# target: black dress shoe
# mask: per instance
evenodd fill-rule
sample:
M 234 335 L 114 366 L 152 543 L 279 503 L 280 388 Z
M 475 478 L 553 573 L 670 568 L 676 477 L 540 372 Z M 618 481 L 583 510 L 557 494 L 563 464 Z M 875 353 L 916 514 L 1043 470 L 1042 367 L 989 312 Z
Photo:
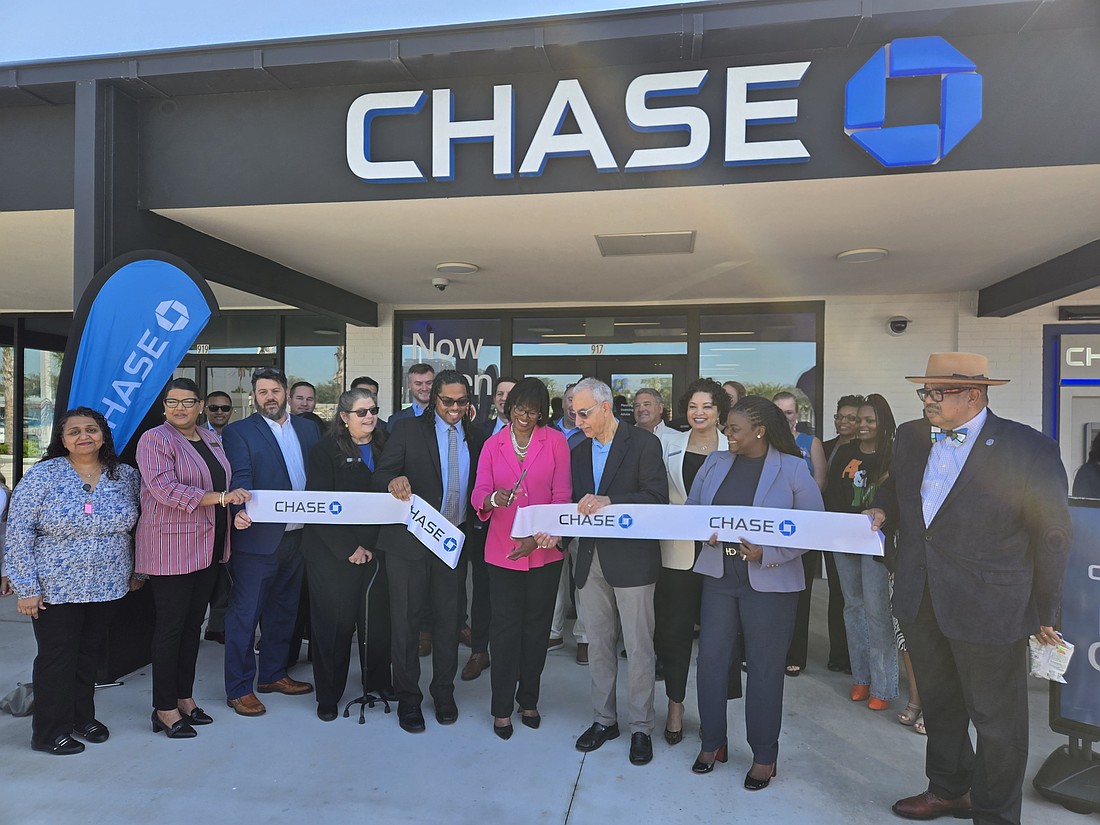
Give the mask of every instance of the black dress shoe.
M 609 726 L 605 726 L 599 723 L 593 723 L 576 741 L 575 749 L 585 752 L 593 751 L 599 748 L 606 742 L 617 738 L 620 734 L 617 723 Z
M 539 729 L 541 722 L 541 716 L 537 711 L 532 715 L 525 715 L 521 709 L 521 721 L 523 725 L 533 729 Z
M 336 720 L 338 716 L 338 710 L 336 706 L 326 706 L 318 705 L 317 712 L 317 716 L 321 721 L 328 722 Z
M 425 731 L 425 720 L 419 705 L 403 705 L 399 703 L 397 711 L 400 727 L 404 730 L 411 733 L 417 733 Z
M 84 744 L 76 740 L 71 736 L 67 734 L 63 734 L 56 737 L 51 743 L 41 744 L 32 742 L 32 749 L 56 755 L 72 755 L 82 753 L 85 749 Z
M 458 709 L 456 704 L 450 703 L 451 704 L 437 705 L 435 713 L 437 721 L 440 725 L 447 725 L 454 724 L 458 718 Z
M 637 732 L 632 734 L 629 755 L 629 761 L 635 765 L 642 765 L 647 764 L 653 759 L 652 743 L 651 738 L 648 734 Z
M 197 707 L 189 713 L 180 710 L 182 718 L 187 721 L 193 726 L 199 726 L 212 724 L 214 720 L 210 715 L 205 712 L 202 708 Z
M 754 778 L 751 774 L 751 770 L 745 775 L 744 786 L 746 790 L 754 791 L 761 790 L 769 786 L 770 781 L 777 773 L 774 763 L 771 767 L 771 771 L 770 775 L 762 779 Z
M 189 723 L 183 716 L 173 724 L 168 725 L 161 721 L 155 709 L 151 714 L 152 729 L 154 733 L 163 731 L 169 739 L 187 739 L 196 737 L 197 733 Z
M 74 726 L 73 734 L 91 743 L 97 744 L 105 742 L 109 737 L 109 729 L 96 719 L 83 725 Z
M 501 739 L 506 741 L 511 738 L 514 732 L 514 728 L 510 721 L 507 725 L 501 726 L 494 724 L 493 727 L 494 734 Z

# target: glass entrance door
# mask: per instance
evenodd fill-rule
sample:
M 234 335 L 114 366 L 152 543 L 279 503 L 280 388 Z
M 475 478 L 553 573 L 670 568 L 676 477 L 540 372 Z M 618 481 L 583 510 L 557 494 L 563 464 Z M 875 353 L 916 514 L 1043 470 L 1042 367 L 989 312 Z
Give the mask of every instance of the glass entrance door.
M 194 380 L 199 386 L 202 398 L 214 391 L 227 392 L 232 400 L 233 410 L 231 421 L 241 420 L 254 412 L 251 400 L 251 376 L 256 369 L 277 366 L 276 357 L 272 355 L 252 356 L 188 356 L 174 372 L 174 377 L 185 377 Z
M 587 357 L 513 357 L 513 371 L 517 377 L 537 377 L 547 385 L 551 398 L 562 397 L 565 387 L 587 376 L 597 377 L 609 385 L 615 398 L 614 409 L 618 418 L 633 423 L 632 405 L 634 394 L 643 387 L 657 389 L 665 400 L 666 420 L 674 417 L 678 396 L 686 386 L 686 358 L 681 356 L 656 357 L 646 356 L 591 356 Z

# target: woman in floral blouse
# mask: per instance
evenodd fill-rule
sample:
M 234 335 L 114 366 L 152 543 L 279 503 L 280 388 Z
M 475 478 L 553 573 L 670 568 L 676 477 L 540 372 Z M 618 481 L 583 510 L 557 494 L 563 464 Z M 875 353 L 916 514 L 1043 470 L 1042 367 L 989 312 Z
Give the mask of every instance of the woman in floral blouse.
M 15 490 L 10 506 L 5 569 L 18 599 L 18 612 L 31 617 L 38 648 L 33 670 L 35 699 L 32 727 L 32 748 L 57 755 L 79 754 L 85 748 L 73 735 L 94 743 L 106 742 L 110 731 L 95 718 L 93 694 L 97 667 L 117 601 L 142 583 L 133 578 L 133 546 L 131 531 L 138 519 L 140 478 L 136 469 L 120 464 L 106 419 L 93 409 L 81 407 L 65 412 L 57 422 L 43 460 L 28 471 Z

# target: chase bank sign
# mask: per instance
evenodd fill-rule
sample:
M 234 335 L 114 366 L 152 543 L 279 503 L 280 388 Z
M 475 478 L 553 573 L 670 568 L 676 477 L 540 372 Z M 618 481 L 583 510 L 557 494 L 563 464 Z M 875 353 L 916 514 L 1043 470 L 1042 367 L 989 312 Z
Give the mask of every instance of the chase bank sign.
M 690 168 L 701 164 L 711 150 L 711 112 L 686 103 L 712 79 L 708 69 L 638 75 L 627 86 L 624 97 L 625 116 L 635 132 L 679 132 L 684 136 L 679 145 L 635 148 L 620 168 L 587 95 L 578 79 L 559 80 L 517 168 L 514 112 L 515 86 L 507 84 L 493 86 L 493 117 L 481 120 L 455 121 L 453 90 L 445 88 L 431 90 L 431 177 L 437 181 L 454 180 L 454 150 L 457 143 L 492 143 L 492 171 L 497 179 L 541 176 L 551 158 L 588 156 L 598 172 L 644 172 Z M 940 37 L 899 38 L 878 51 L 847 83 L 843 130 L 885 167 L 937 164 L 981 119 L 981 78 L 973 64 Z M 725 166 L 806 162 L 812 157 L 800 139 L 750 140 L 749 127 L 767 124 L 796 124 L 799 103 L 795 97 L 751 101 L 754 90 L 798 87 L 811 65 L 811 61 L 727 68 L 724 73 L 722 161 Z M 365 93 L 353 101 L 347 113 L 346 154 L 349 169 L 368 183 L 410 183 L 429 179 L 416 160 L 379 160 L 372 151 L 371 133 L 374 120 L 419 114 L 430 96 L 422 90 Z M 885 128 L 887 79 L 932 74 L 941 75 L 941 116 L 938 123 Z M 562 126 L 571 113 L 577 130 L 562 134 Z M 685 98 L 685 105 L 650 105 L 671 98 Z

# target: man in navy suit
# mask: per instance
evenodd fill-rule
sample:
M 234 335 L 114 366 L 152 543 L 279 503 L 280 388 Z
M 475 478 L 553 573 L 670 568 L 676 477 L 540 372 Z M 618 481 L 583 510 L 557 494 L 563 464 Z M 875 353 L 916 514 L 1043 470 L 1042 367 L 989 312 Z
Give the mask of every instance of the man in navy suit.
M 435 374 L 433 367 L 425 363 L 416 363 L 409 368 L 407 374 L 407 387 L 412 401 L 412 405 L 397 412 L 390 418 L 387 424 L 387 432 L 392 432 L 395 423 L 408 418 L 421 417 L 429 407 L 430 396 Z
M 1027 643 L 1033 633 L 1043 644 L 1053 644 L 1071 535 L 1066 476 L 1056 443 L 1028 426 L 996 416 L 988 408 L 988 387 L 1008 382 L 989 378 L 987 358 L 973 353 L 935 353 L 929 359 L 926 375 L 906 377 L 919 385 L 925 416 L 898 427 L 889 478 L 876 497 L 871 526 L 897 530 L 893 608 L 906 640 L 922 702 L 927 735 L 927 792 L 896 801 L 892 811 L 903 818 L 923 820 L 948 815 L 986 825 L 1019 825 L 1028 746 Z M 976 752 L 968 731 L 972 722 L 978 735 Z
M 302 695 L 312 691 L 312 685 L 292 679 L 287 673 L 288 654 L 300 595 L 303 567 L 300 545 L 303 524 L 253 523 L 239 507 L 234 518 L 230 564 L 233 584 L 226 616 L 225 682 L 228 705 L 242 716 L 258 716 L 267 711 L 254 692 Z M 225 450 L 233 471 L 231 488 L 291 490 L 305 490 L 307 457 L 322 435 L 315 422 L 287 413 L 287 382 L 283 372 L 273 369 L 260 369 L 252 377 L 252 398 L 257 411 L 244 420 L 227 425 L 223 433 Z M 262 624 L 263 640 L 257 669 L 253 645 L 257 624 Z
M 387 525 L 380 528 L 379 549 L 384 552 L 389 587 L 392 623 L 392 666 L 400 727 L 409 732 L 421 732 L 426 728 L 421 707 L 423 694 L 419 686 L 418 630 L 429 615 L 433 634 L 433 673 L 430 690 L 439 724 L 453 724 L 459 716 L 453 693 L 458 659 L 458 628 L 455 620 L 458 604 L 457 573 L 425 547 L 404 525 Z M 470 425 L 468 416 L 471 394 L 465 376 L 453 370 L 443 370 L 433 379 L 428 408 L 422 416 L 398 421 L 385 445 L 372 481 L 376 491 L 386 491 L 405 501 L 416 493 L 455 525 L 465 530 L 467 546 L 478 518 L 470 500 L 483 439 L 479 430 Z

